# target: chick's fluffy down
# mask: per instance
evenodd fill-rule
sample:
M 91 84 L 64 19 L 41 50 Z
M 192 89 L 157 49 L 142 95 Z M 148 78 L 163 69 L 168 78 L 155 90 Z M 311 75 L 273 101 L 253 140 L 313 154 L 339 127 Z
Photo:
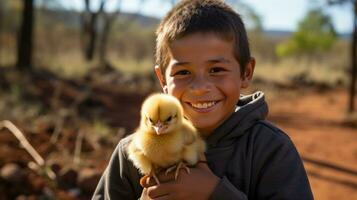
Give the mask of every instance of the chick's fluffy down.
M 131 142 L 128 148 L 128 152 L 129 158 L 142 174 L 149 174 L 158 169 L 164 169 L 177 164 L 180 162 L 184 162 L 190 165 L 195 165 L 203 156 L 205 149 L 205 143 L 200 137 L 198 133 L 191 123 L 183 117 L 183 110 L 178 100 L 174 97 L 164 94 L 155 94 L 150 96 L 144 101 L 141 112 L 141 117 L 140 126 L 134 134 Z M 157 124 L 161 125 L 161 123 L 165 124 L 160 127 L 164 130 L 162 134 L 157 134 L 154 127 Z

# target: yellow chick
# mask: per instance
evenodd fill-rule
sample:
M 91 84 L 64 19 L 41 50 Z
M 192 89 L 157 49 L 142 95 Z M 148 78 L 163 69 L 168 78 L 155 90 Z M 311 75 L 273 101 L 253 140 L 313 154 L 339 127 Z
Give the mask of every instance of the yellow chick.
M 128 157 L 139 170 L 142 174 L 152 176 L 159 185 L 160 183 L 156 174 L 157 170 L 166 169 L 166 173 L 175 169 L 175 180 L 177 178 L 180 168 L 184 168 L 189 174 L 189 168 L 185 165 L 195 165 L 203 156 L 205 149 L 205 143 L 200 137 L 198 133 L 191 123 L 183 117 L 183 110 L 179 101 L 173 96 L 165 94 L 153 94 L 146 99 L 143 104 L 141 110 L 141 117 L 140 126 L 133 135 L 132 141 L 128 147 Z

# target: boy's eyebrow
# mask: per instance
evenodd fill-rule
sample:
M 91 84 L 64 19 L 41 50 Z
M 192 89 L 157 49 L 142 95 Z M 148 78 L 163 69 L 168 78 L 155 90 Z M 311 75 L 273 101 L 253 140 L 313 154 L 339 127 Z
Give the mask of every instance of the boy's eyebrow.
M 217 58 L 213 58 L 208 60 L 207 62 L 212 63 L 230 63 L 231 61 L 230 60 L 223 57 L 219 57 Z
M 232 62 L 230 60 L 223 57 L 216 57 L 218 58 L 213 58 L 206 61 L 206 62 L 211 63 L 228 63 Z M 174 61 L 172 65 L 175 66 L 182 66 L 190 64 L 190 62 L 186 62 L 184 61 L 182 62 L 178 61 Z
M 189 64 L 191 62 L 186 62 L 174 61 L 172 65 L 175 66 L 181 66 Z

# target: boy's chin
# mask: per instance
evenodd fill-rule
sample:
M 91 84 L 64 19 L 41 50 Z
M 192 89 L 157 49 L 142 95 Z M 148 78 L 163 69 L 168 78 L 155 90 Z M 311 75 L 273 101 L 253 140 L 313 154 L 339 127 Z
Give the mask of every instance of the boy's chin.
M 207 136 L 211 134 L 216 127 L 217 126 L 212 126 L 212 123 L 210 123 L 207 121 L 200 121 L 202 120 L 193 122 L 193 124 L 202 136 Z

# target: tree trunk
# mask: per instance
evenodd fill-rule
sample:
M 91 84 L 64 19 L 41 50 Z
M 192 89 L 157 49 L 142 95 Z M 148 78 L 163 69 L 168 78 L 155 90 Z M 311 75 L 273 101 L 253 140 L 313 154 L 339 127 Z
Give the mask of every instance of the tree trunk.
M 88 36 L 88 41 L 85 52 L 86 54 L 85 53 L 86 60 L 90 61 L 93 60 L 96 47 L 97 34 L 96 25 L 97 18 L 98 14 L 96 13 L 92 13 L 90 17 L 90 20 L 87 32 Z
M 87 61 L 91 61 L 94 59 L 96 51 L 97 46 L 98 30 L 98 18 L 103 11 L 106 0 L 101 1 L 99 9 L 96 11 L 91 11 L 90 8 L 90 2 L 89 0 L 85 0 L 85 10 L 83 14 L 82 15 L 82 47 L 84 52 L 84 56 Z
M 1 40 L 3 32 L 3 27 L 4 11 L 4 2 L 2 1 L 0 1 L 0 65 L 2 65 L 2 60 L 1 62 L 2 56 L 2 52 L 4 48 L 2 42 L 2 38 Z
M 0 1 L 0 32 L 2 30 L 2 26 L 4 18 L 4 1 Z
M 24 7 L 23 10 L 22 17 L 21 28 L 19 32 L 18 42 L 17 49 L 17 63 L 16 65 L 18 69 L 23 70 L 31 70 L 32 66 L 32 58 L 33 36 L 33 28 L 34 18 L 33 20 L 34 12 L 34 0 L 23 0 Z
M 352 44 L 352 56 L 351 54 L 352 61 L 351 65 L 352 64 L 350 73 L 351 77 L 350 82 L 349 94 L 348 111 L 349 113 L 353 113 L 355 110 L 355 106 L 354 101 L 356 93 L 356 86 L 357 66 L 357 54 L 356 56 L 357 50 L 357 1 L 355 1 L 354 4 L 354 23 L 353 27 Z
M 101 66 L 105 66 L 108 64 L 107 59 L 107 50 L 108 40 L 111 28 L 113 23 L 118 15 L 119 12 L 115 12 L 110 14 L 107 13 L 103 13 L 104 22 L 104 26 L 102 32 L 100 41 L 99 46 L 99 58 Z

